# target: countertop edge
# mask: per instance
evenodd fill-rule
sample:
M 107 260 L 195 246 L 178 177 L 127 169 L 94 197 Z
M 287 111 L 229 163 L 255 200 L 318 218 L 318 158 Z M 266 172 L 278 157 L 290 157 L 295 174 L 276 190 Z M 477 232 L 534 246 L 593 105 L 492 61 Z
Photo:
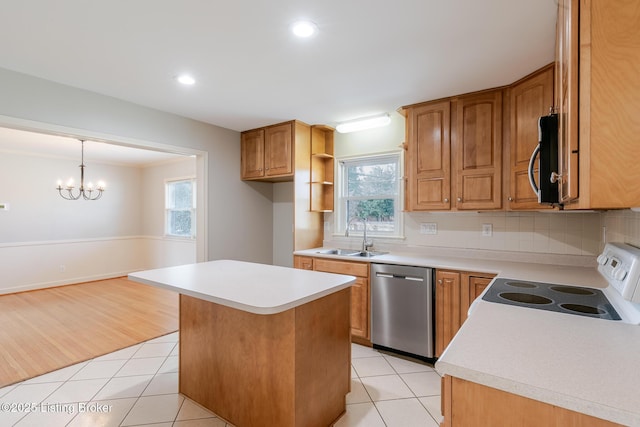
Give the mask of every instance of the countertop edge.
M 349 279 L 342 284 L 289 302 L 288 303 L 270 307 L 262 307 L 240 303 L 238 302 L 183 288 L 178 286 L 174 286 L 135 276 L 135 272 L 128 275 L 128 279 L 140 283 L 160 288 L 218 304 L 259 315 L 268 315 L 277 314 L 313 301 L 342 290 L 351 287 L 356 280 L 355 276 L 341 275 Z

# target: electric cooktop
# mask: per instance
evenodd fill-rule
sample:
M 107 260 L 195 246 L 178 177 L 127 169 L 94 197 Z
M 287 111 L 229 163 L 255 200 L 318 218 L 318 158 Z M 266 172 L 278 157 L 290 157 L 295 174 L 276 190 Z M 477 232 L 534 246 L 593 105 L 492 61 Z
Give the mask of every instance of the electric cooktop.
M 538 309 L 576 315 L 612 320 L 622 320 L 619 315 L 601 290 L 592 288 L 533 282 L 503 278 L 497 278 L 481 298 L 485 301 Z

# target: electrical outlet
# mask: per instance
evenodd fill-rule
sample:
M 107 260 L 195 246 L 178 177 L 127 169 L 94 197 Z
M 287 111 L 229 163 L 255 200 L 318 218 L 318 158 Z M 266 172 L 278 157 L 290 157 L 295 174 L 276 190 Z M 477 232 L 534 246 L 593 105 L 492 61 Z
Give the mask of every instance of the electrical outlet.
M 59 265 L 59 272 L 63 273 L 64 272 L 66 271 L 66 265 Z
M 420 226 L 420 234 L 435 235 L 437 234 L 437 223 L 421 223 Z
M 489 237 L 491 237 L 493 232 L 492 228 L 492 224 L 482 224 L 482 236 Z

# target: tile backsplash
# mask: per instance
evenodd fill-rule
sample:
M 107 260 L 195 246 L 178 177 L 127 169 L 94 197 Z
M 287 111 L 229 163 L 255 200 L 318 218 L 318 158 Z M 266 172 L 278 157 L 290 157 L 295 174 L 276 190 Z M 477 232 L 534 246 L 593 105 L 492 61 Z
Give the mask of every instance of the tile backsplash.
M 414 249 L 444 248 L 495 251 L 503 251 L 511 253 L 530 253 L 554 255 L 576 255 L 586 257 L 595 257 L 601 252 L 606 242 L 624 242 L 640 247 L 640 213 L 629 210 L 585 212 L 568 211 L 560 212 L 427 212 L 423 213 L 413 212 L 404 213 L 404 239 L 375 238 L 378 247 L 392 244 L 395 251 L 404 247 Z M 325 244 L 334 246 L 345 243 L 342 234 L 325 232 Z M 437 234 L 420 234 L 421 223 L 435 223 L 437 227 Z M 492 236 L 482 236 L 483 224 L 491 224 Z M 333 230 L 333 214 L 325 214 L 325 221 L 329 222 L 329 230 Z
M 630 210 L 621 210 L 619 211 L 608 211 L 603 214 L 603 224 L 605 227 L 605 236 L 606 242 L 624 242 L 635 246 L 640 247 L 640 212 L 634 212 Z
M 468 249 L 572 255 L 595 255 L 599 253 L 602 233 L 600 213 L 574 213 L 558 212 L 550 213 L 528 212 L 506 212 L 484 213 L 470 212 L 472 213 L 405 213 L 405 241 L 408 245 L 423 246 L 453 247 Z M 433 235 L 420 234 L 420 224 L 426 222 L 437 223 L 437 234 Z M 491 224 L 492 236 L 482 236 L 483 224 Z

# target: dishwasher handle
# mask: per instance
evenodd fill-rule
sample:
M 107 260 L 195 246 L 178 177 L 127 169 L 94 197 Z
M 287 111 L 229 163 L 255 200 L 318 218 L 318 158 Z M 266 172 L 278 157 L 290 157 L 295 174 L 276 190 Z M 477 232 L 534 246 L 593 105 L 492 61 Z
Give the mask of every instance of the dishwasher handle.
M 423 277 L 413 276 L 401 275 L 388 273 L 376 272 L 376 277 L 385 278 L 396 279 L 414 281 L 421 282 L 425 281 Z

